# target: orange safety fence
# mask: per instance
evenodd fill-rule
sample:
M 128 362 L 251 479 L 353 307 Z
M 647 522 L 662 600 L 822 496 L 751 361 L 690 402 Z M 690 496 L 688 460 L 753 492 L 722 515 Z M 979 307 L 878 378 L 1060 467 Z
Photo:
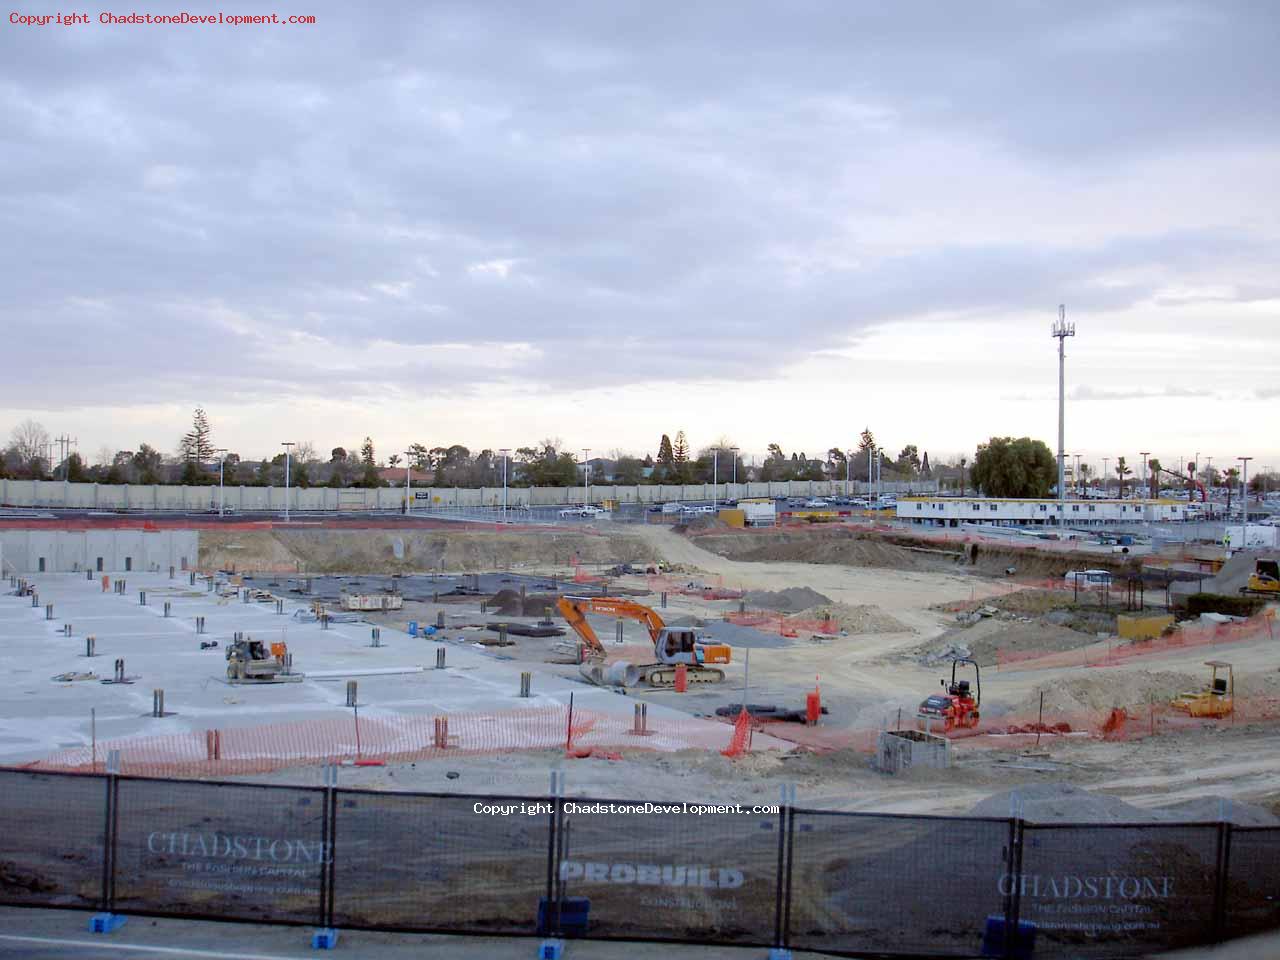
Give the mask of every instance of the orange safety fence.
M 771 610 L 747 610 L 724 614 L 724 620 L 735 625 L 750 627 L 765 633 L 776 633 L 785 637 L 795 637 L 802 633 L 836 633 L 839 629 L 839 622 L 830 618 L 809 618 L 794 616 Z
M 591 751 L 649 750 L 666 752 L 690 749 L 722 751 L 734 745 L 735 730 L 725 724 L 686 716 L 630 718 L 594 710 L 573 709 L 571 729 L 569 707 L 558 705 L 495 712 L 427 715 L 338 715 L 288 723 L 196 731 L 159 736 L 117 739 L 61 750 L 50 757 L 24 765 L 29 769 L 80 772 L 103 771 L 109 752 L 119 751 L 122 774 L 155 776 L 228 776 L 264 773 L 290 767 L 328 762 L 401 762 L 528 751 L 566 750 L 580 757 Z
M 1245 620 L 1218 624 L 1195 622 L 1184 624 L 1168 634 L 1150 638 L 1127 639 L 1111 638 L 1067 651 L 1025 650 L 996 650 L 997 670 L 1033 670 L 1070 667 L 1102 667 L 1115 666 L 1139 658 L 1266 639 L 1275 640 L 1274 611 L 1267 610 Z

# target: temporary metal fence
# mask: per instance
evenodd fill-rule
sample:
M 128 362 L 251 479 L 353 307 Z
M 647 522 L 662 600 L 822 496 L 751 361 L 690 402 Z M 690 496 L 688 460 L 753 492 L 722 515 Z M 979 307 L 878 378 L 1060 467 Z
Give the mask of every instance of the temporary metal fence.
M 1041 825 L 1010 818 L 912 816 L 805 810 L 794 807 L 708 809 L 686 804 L 655 804 L 549 796 L 523 797 L 415 793 L 0 770 L 0 904 L 142 915 L 389 931 L 571 937 L 790 947 L 834 953 L 910 956 L 1019 956 L 1032 936 L 1037 957 L 1117 957 L 1215 942 L 1280 926 L 1280 830 L 1222 823 Z

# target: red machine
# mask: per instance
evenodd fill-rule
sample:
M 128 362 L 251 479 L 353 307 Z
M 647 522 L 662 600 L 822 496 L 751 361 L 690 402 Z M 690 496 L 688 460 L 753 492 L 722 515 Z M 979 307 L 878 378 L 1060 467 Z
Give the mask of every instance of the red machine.
M 979 723 L 980 691 L 980 668 L 973 659 L 960 658 L 953 661 L 950 684 L 945 679 L 940 682 L 947 692 L 933 695 L 922 702 L 917 713 L 917 729 L 949 735 L 954 729 L 975 728 Z M 969 664 L 974 668 L 975 677 L 972 689 L 969 681 L 956 679 L 959 664 Z

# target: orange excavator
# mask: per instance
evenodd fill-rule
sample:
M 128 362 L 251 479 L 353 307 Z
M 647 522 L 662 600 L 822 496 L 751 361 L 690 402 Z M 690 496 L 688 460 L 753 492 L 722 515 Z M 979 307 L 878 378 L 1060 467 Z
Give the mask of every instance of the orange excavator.
M 731 648 L 726 644 L 707 641 L 690 628 L 668 628 L 660 615 L 651 608 L 631 600 L 609 597 L 578 597 L 562 596 L 557 603 L 558 610 L 582 641 L 582 673 L 594 682 L 628 685 L 642 679 L 654 688 L 674 686 L 677 666 L 684 664 L 688 683 L 718 683 L 725 679 L 725 671 L 709 665 L 731 663 Z M 642 665 L 613 664 L 606 675 L 603 665 L 608 654 L 587 619 L 588 613 L 633 620 L 644 624 L 653 643 L 656 662 Z

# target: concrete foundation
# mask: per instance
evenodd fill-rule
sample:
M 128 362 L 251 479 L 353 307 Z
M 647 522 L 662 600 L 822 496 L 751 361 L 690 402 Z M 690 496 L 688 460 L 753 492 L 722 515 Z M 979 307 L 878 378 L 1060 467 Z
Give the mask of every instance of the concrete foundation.
M 199 533 L 195 531 L 169 530 L 159 531 L 127 530 L 104 530 L 72 531 L 26 529 L 22 530 L 0 530 L 0 555 L 4 574 L 69 573 L 87 571 L 102 573 L 138 573 L 167 571 L 170 566 L 180 570 L 197 565 Z

